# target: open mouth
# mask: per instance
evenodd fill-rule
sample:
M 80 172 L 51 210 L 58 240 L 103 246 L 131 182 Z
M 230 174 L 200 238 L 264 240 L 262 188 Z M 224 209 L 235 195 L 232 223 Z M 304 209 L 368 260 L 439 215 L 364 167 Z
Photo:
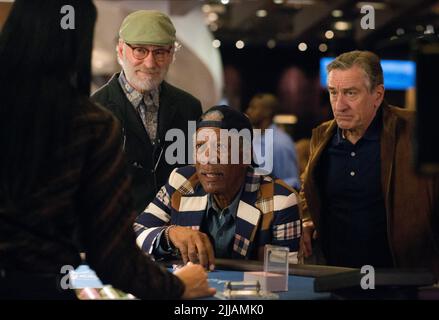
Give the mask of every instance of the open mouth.
M 208 178 L 215 178 L 224 176 L 224 174 L 220 172 L 203 172 L 202 175 L 207 177 Z

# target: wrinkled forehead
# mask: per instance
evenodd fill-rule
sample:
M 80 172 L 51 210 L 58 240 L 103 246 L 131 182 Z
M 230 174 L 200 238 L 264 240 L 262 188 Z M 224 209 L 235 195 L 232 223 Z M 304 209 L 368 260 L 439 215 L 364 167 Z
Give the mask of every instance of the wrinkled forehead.
M 327 83 L 329 88 L 343 89 L 348 88 L 355 88 L 353 87 L 359 88 L 363 86 L 367 87 L 368 83 L 368 79 L 365 72 L 360 68 L 356 66 L 351 67 L 353 68 L 345 69 L 334 69 L 329 72 L 328 77 Z

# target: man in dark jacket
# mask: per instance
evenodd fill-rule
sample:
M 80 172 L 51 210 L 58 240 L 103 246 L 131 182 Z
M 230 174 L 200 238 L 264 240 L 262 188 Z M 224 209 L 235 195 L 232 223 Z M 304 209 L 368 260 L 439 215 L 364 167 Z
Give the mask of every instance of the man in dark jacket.
M 176 167 L 187 163 L 168 164 L 165 160 L 165 150 L 173 141 L 165 141 L 166 132 L 170 129 L 180 129 L 188 138 L 188 121 L 196 121 L 201 114 L 201 102 L 188 93 L 167 83 L 164 79 L 178 47 L 175 35 L 175 29 L 169 17 L 158 11 L 141 10 L 130 14 L 124 20 L 119 31 L 119 42 L 117 48 L 118 60 L 123 70 L 112 77 L 109 82 L 92 95 L 92 99 L 112 111 L 121 123 L 123 132 L 123 143 L 127 156 L 129 170 L 132 177 L 132 189 L 135 208 L 140 214 L 154 197 L 159 188 L 165 183 L 171 171 Z M 186 158 L 189 153 L 185 152 Z
M 310 146 L 310 159 L 304 174 L 304 182 L 301 193 L 303 226 L 302 249 L 306 257 L 312 253 L 312 238 L 318 238 L 327 264 L 360 268 L 365 264 L 385 268 L 430 268 L 439 278 L 439 230 L 437 222 L 438 216 L 439 183 L 437 178 L 420 176 L 415 173 L 411 161 L 413 150 L 411 140 L 415 115 L 413 111 L 390 106 L 384 100 L 384 79 L 379 57 L 368 51 L 352 51 L 341 55 L 328 65 L 328 89 L 335 120 L 324 123 L 313 130 Z

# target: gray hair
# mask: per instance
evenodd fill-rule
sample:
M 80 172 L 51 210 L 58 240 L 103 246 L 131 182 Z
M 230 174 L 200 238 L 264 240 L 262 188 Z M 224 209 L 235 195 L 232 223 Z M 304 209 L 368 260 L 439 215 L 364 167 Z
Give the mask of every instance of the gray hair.
M 340 55 L 327 66 L 327 71 L 328 75 L 333 69 L 346 70 L 352 68 L 353 66 L 357 66 L 361 68 L 364 72 L 366 77 L 369 91 L 371 91 L 377 87 L 378 85 L 382 85 L 384 83 L 383 78 L 383 71 L 380 63 L 380 59 L 375 53 L 368 51 L 361 51 L 357 50 L 344 53 Z

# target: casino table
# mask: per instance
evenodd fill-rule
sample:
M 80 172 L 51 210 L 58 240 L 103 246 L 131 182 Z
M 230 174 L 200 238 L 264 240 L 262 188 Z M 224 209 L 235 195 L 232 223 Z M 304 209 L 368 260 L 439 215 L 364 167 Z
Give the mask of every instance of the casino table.
M 288 287 L 288 291 L 282 292 L 276 292 L 279 300 L 325 300 L 331 298 L 331 294 L 327 292 L 314 292 L 314 281 L 316 277 L 324 276 L 334 274 L 351 271 L 355 269 L 344 268 L 313 265 L 289 265 Z M 216 270 L 208 273 L 209 281 L 210 286 L 215 287 L 218 293 L 222 292 L 227 281 L 243 281 L 244 277 L 244 272 L 251 271 L 263 271 L 263 263 L 259 261 L 233 260 L 223 259 L 215 259 Z M 218 295 L 209 299 L 217 299 L 222 295 Z
M 382 286 L 382 290 L 358 290 L 362 275 L 359 269 L 354 269 L 330 266 L 303 264 L 289 264 L 288 291 L 276 293 L 278 300 L 317 300 L 342 299 L 439 299 L 439 293 L 436 287 L 431 287 L 435 280 L 431 273 L 409 271 L 397 272 L 393 270 L 388 273 L 377 271 L 377 284 Z M 251 271 L 263 271 L 263 263 L 259 261 L 215 259 L 216 270 L 208 273 L 208 279 L 210 286 L 217 289 L 217 295 L 207 299 L 212 300 L 224 299 L 223 292 L 227 281 L 244 281 L 244 272 Z M 96 288 L 101 291 L 104 286 L 89 267 L 84 264 L 75 270 L 72 282 L 74 288 Z M 171 271 L 173 265 L 181 264 L 181 261 L 159 262 Z M 351 284 L 351 288 L 332 290 L 325 290 L 325 287 L 338 287 Z M 418 288 L 424 286 L 431 286 L 423 290 L 421 296 Z M 118 297 L 107 297 L 103 297 L 107 299 L 118 299 Z M 395 289 L 395 285 L 400 285 L 399 289 Z

